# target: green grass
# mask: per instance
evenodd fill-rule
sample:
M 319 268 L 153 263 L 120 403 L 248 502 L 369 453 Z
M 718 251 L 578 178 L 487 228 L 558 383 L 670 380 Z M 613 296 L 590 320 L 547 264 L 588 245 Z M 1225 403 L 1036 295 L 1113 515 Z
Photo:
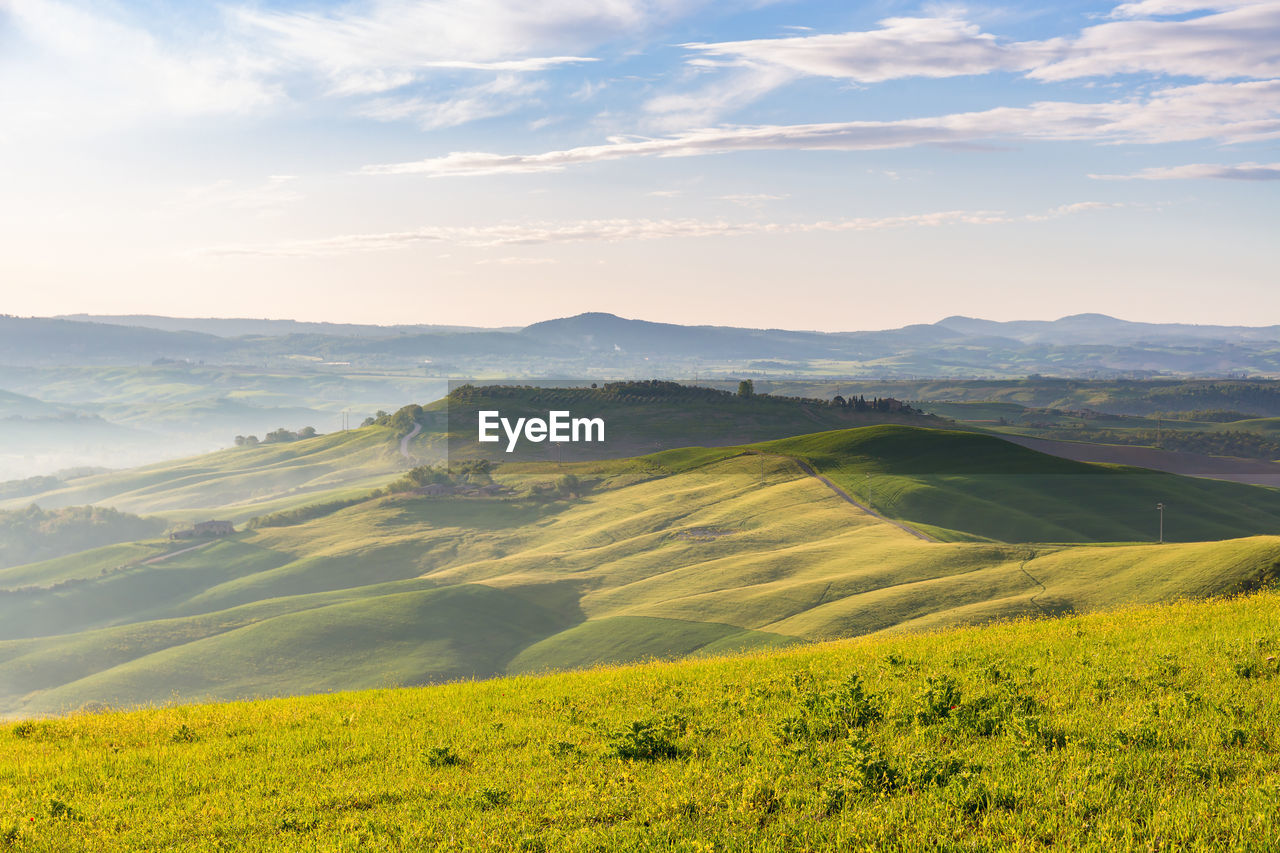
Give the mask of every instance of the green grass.
M 859 499 L 871 499 L 875 509 L 893 518 L 1005 542 L 1073 542 L 1150 541 L 1158 536 L 1157 503 L 1165 503 L 1165 540 L 1183 542 L 1222 539 L 1280 531 L 1280 490 L 1182 476 L 1129 467 L 1083 463 L 1042 454 L 987 435 L 888 425 L 855 430 L 823 433 L 761 444 L 760 449 L 800 457 Z
M 878 850 L 1271 850 L 1280 832 L 1280 680 L 1280 595 L 1267 592 L 1247 597 L 854 641 L 742 656 L 418 688 L 75 716 L 0 726 L 0 846 L 19 851 L 203 850 L 274 851 L 564 850 L 761 851 Z
M 91 503 L 111 506 L 127 512 L 160 514 L 177 522 L 209 518 L 210 514 L 239 522 L 256 515 L 326 499 L 336 499 L 369 490 L 386 482 L 409 464 L 399 455 L 396 431 L 385 427 L 370 427 L 293 442 L 236 448 L 184 459 L 80 478 L 60 488 L 8 502 L 2 506 L 23 506 L 36 502 L 45 509 Z
M 1025 545 L 987 541 L 925 542 L 850 505 L 780 451 L 806 456 L 837 481 L 843 475 L 836 461 L 878 458 L 889 466 L 894 447 L 923 467 L 934 462 L 919 442 L 996 441 L 980 436 L 880 427 L 762 446 L 769 455 L 743 455 L 741 449 L 681 449 L 633 459 L 555 465 L 521 464 L 499 468 L 499 479 L 518 490 L 573 470 L 587 486 L 579 499 L 391 497 L 368 501 L 301 524 L 253 530 L 159 562 L 142 563 L 136 558 L 188 546 L 160 542 L 127 554 L 117 549 L 85 553 L 82 570 L 63 560 L 0 574 L 0 713 L 61 712 L 95 700 L 123 704 L 180 697 L 237 698 L 456 678 L 682 655 L 763 644 L 816 641 L 893 630 L 927 628 L 1217 594 L 1250 587 L 1274 575 L 1280 562 L 1280 538 L 1260 536 L 1217 542 L 1155 544 Z M 966 453 L 957 476 L 975 477 L 982 459 Z M 1076 465 L 1044 456 L 1037 464 Z M 999 442 L 1027 459 L 1039 455 Z M 1268 490 L 1235 487 L 1270 498 Z

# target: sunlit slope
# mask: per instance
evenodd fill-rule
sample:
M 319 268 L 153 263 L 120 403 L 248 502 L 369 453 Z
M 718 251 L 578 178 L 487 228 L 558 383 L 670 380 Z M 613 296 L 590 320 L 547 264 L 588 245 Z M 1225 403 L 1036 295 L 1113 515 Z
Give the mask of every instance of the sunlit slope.
M 1077 462 L 1036 452 L 989 435 L 891 425 L 802 436 L 759 445 L 762 450 L 802 458 L 838 485 L 890 517 L 937 529 L 941 538 L 955 537 L 956 532 L 1008 542 L 1079 542 L 1154 541 L 1159 535 L 1158 503 L 1165 503 L 1164 532 L 1165 541 L 1192 542 L 1280 532 L 1280 490 L 1183 476 L 1135 468 Z
M 408 689 L 148 710 L 0 724 L 0 836 L 15 850 L 331 851 L 352 850 L 699 851 L 991 850 L 1271 850 L 1280 831 L 1278 645 L 1280 598 L 1274 591 L 1226 601 L 1195 602 L 905 636 L 885 636 L 742 656 Z
M 26 567 L 21 589 L 0 593 L 0 711 L 57 711 L 91 701 L 125 704 L 185 697 L 276 695 L 392 683 L 408 684 L 662 656 L 675 656 L 848 636 L 914 625 L 942 625 L 1215 593 L 1253 586 L 1280 564 L 1280 538 L 1261 537 L 1228 542 L 1114 547 L 1061 547 L 925 542 L 856 508 L 789 459 L 693 449 L 616 462 L 512 469 L 512 484 L 572 471 L 597 485 L 587 496 L 569 501 L 403 497 L 370 501 L 300 525 L 249 531 L 164 560 L 112 568 L 91 551 L 79 576 L 59 561 L 42 587 L 38 567 Z
M 95 503 L 134 513 L 161 513 L 170 518 L 205 518 L 216 508 L 219 517 L 238 521 L 259 514 L 352 490 L 366 491 L 408 465 L 399 452 L 396 430 L 375 426 L 292 442 L 235 448 L 185 459 L 81 478 L 57 490 L 9 501 L 7 505 L 37 504 L 47 508 Z

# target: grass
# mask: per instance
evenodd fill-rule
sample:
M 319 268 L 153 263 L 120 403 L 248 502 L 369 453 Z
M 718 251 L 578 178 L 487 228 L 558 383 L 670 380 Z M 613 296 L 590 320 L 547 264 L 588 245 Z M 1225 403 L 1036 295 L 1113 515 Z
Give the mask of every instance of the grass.
M 194 457 L 81 478 L 57 489 L 9 502 L 13 506 L 36 503 L 45 508 L 94 503 L 130 512 L 159 514 L 172 520 L 189 521 L 206 518 L 216 510 L 222 518 L 241 521 L 258 514 L 290 508 L 323 499 L 336 499 L 380 485 L 408 466 L 399 453 L 396 431 L 385 427 L 370 427 L 293 442 L 230 449 Z
M 176 850 L 665 850 L 688 851 L 945 850 L 1270 850 L 1280 835 L 1280 695 L 1276 691 L 1280 595 L 1267 591 L 1253 596 L 851 641 L 718 659 L 603 669 L 588 672 L 230 704 L 184 706 L 13 723 L 0 730 L 0 849 L 31 851 Z
M 1130 467 L 1084 463 L 1042 454 L 987 435 L 889 425 L 856 430 L 813 434 L 759 445 L 761 449 L 802 458 L 855 496 L 872 501 L 875 509 L 893 518 L 1005 542 L 1071 542 L 1152 541 L 1158 533 L 1157 503 L 1165 503 L 1165 540 L 1183 542 L 1223 539 L 1280 530 L 1280 490 L 1183 476 Z
M 0 590 L 0 714 L 59 713 L 93 701 L 117 704 L 204 697 L 222 699 L 498 675 L 915 629 L 1217 594 L 1252 587 L 1275 575 L 1280 559 L 1280 538 L 1260 536 L 1202 543 L 1051 545 L 972 541 L 927 543 L 852 506 L 784 455 L 741 455 L 741 449 L 692 448 L 629 459 L 555 466 L 524 464 L 499 468 L 499 478 L 517 490 L 572 470 L 587 487 L 578 499 L 395 497 L 364 502 L 301 524 L 248 531 L 157 563 L 123 562 L 120 550 L 86 553 L 82 573 L 63 560 L 24 568 L 19 582 Z M 862 441 L 863 450 L 885 439 L 879 428 L 773 444 L 824 464 L 843 442 Z M 930 437 L 908 429 L 905 447 Z

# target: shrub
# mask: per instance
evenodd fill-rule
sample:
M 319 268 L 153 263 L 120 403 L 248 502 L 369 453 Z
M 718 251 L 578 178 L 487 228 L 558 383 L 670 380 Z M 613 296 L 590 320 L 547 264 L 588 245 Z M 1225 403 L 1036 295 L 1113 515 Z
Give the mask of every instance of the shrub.
M 615 734 L 610 743 L 611 752 L 621 759 L 635 761 L 653 761 L 678 758 L 684 751 L 675 740 L 686 732 L 687 720 L 680 715 L 671 714 L 662 718 L 633 721 L 630 726 Z
M 859 729 L 883 718 L 878 698 L 867 693 L 859 676 L 853 673 L 842 683 L 829 690 L 810 692 L 802 697 L 799 713 L 782 721 L 779 732 L 784 742 L 834 740 L 848 736 L 850 730 Z

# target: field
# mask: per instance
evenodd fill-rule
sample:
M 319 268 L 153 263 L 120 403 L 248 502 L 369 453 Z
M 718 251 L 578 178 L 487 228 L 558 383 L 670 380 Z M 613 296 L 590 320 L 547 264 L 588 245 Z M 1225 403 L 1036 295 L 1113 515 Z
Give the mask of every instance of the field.
M 1275 576 L 1280 554 L 1277 518 L 1277 493 L 1267 489 L 1091 466 L 1045 457 L 987 436 L 879 425 L 739 448 L 694 448 L 602 462 L 510 464 L 496 469 L 505 494 L 472 497 L 400 495 L 367 500 L 300 523 L 253 529 L 216 542 L 126 544 L 0 571 L 0 714 L 25 715 L 72 710 L 88 702 L 112 704 L 290 694 L 447 680 L 812 642 L 889 630 L 926 628 L 1218 594 L 1253 587 Z M 1124 512 L 1130 503 L 1149 516 L 1155 494 L 1203 512 L 1199 529 L 1171 514 L 1170 532 L 1214 541 L 1154 544 Z M 873 508 L 909 522 L 904 530 L 869 514 L 801 467 L 802 459 L 856 496 L 871 470 Z M 1004 518 L 1005 541 L 982 541 L 987 518 Z M 574 495 L 546 491 L 571 472 L 581 484 Z M 969 499 L 972 512 L 928 515 Z M 920 532 L 963 542 L 924 541 Z
M 1246 598 L 1169 605 L 929 633 L 885 636 L 735 657 L 429 687 L 65 717 L 0 726 L 0 848 L 21 851 L 194 850 L 558 850 L 797 851 L 838 850 L 1272 850 L 1280 838 L 1280 696 L 1276 693 L 1280 595 L 1264 591 Z
M 352 489 L 366 492 L 408 466 L 398 451 L 397 434 L 390 428 L 373 426 L 300 441 L 235 448 L 188 458 L 76 478 L 51 489 L 0 503 L 0 508 L 15 508 L 35 503 L 46 509 L 93 503 L 135 513 L 158 513 L 178 522 L 207 518 L 214 509 L 224 513 L 219 516 L 240 522 L 258 514 L 351 493 Z

